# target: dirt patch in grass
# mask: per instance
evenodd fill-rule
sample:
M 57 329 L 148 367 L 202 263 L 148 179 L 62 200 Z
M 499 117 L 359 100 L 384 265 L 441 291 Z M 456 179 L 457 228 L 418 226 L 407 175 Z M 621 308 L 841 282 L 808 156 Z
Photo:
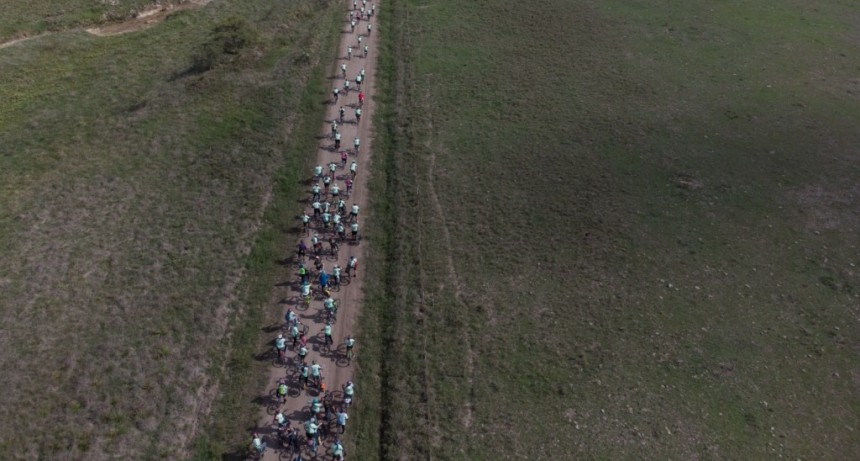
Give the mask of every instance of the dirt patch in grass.
M 157 5 L 143 10 L 135 14 L 133 18 L 120 22 L 84 29 L 89 33 L 98 36 L 112 36 L 140 30 L 153 26 L 165 20 L 172 14 L 181 11 L 198 8 L 207 4 L 212 0 L 191 0 L 186 2 L 177 4 L 169 4 L 165 6 Z
M 809 185 L 788 194 L 795 204 L 803 220 L 804 228 L 808 231 L 813 232 L 830 231 L 840 229 L 860 229 L 860 186 L 854 184 L 844 187 L 833 187 L 841 181 L 835 180 L 830 182 Z

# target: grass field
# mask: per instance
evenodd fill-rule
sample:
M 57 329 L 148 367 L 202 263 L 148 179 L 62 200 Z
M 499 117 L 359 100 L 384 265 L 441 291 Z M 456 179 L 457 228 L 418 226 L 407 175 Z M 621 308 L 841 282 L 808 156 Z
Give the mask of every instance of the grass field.
M 290 229 L 292 214 L 261 220 L 267 204 L 283 211 L 283 194 L 295 194 L 291 173 L 304 165 L 304 156 L 291 154 L 290 129 L 309 115 L 318 125 L 318 108 L 307 97 L 316 92 L 334 35 L 335 1 L 232 2 L 214 1 L 204 8 L 172 14 L 164 23 L 143 31 L 103 39 L 78 31 L 51 34 L 0 50 L 0 254 L 1 258 L 0 351 L 0 451 L 5 459 L 180 459 L 199 426 L 209 426 L 208 405 L 221 390 L 234 398 L 256 392 L 242 376 L 229 375 L 236 361 L 222 362 L 232 348 L 238 351 L 259 338 L 246 334 L 248 319 L 258 326 L 260 313 L 247 311 L 255 284 L 268 283 L 274 274 L 259 275 L 261 266 L 269 269 L 284 248 L 264 245 Z M 227 17 L 238 18 L 256 38 L 207 72 L 191 69 L 194 57 Z M 4 21 L 28 23 L 45 15 L 37 3 L 4 6 Z M 219 415 L 239 426 L 255 408 L 249 404 L 235 408 L 223 403 Z M 77 17 L 86 13 L 76 1 L 62 4 L 66 15 Z M 235 329 L 231 342 L 223 335 Z
M 362 387 L 356 453 L 361 459 L 854 459 L 860 457 L 856 415 L 860 412 L 858 229 L 860 222 L 860 130 L 857 19 L 849 2 L 620 2 L 399 0 L 386 3 L 383 15 L 387 54 L 374 183 L 377 248 L 367 266 L 371 277 L 363 321 Z

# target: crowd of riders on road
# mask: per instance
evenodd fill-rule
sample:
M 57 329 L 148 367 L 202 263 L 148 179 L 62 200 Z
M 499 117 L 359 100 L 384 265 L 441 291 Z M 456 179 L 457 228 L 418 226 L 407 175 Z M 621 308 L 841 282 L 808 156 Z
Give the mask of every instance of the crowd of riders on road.
M 348 78 L 345 62 L 339 69 L 343 85 L 332 89 L 332 99 L 334 104 L 353 98 L 354 120 L 347 120 L 345 106 L 340 106 L 337 119 L 331 120 L 331 150 L 338 156 L 329 163 L 313 167 L 310 183 L 310 208 L 301 214 L 303 237 L 296 247 L 296 290 L 299 294 L 298 301 L 284 314 L 284 324 L 273 342 L 274 364 L 287 370 L 285 375 L 277 380 L 269 408 L 277 439 L 268 438 L 259 431 L 253 433 L 250 448 L 251 457 L 261 459 L 271 443 L 276 442 L 281 452 L 280 459 L 299 461 L 325 455 L 334 460 L 343 460 L 346 453 L 339 437 L 345 433 L 349 408 L 356 394 L 356 386 L 350 379 L 337 391 L 327 388 L 324 366 L 310 357 L 311 349 L 318 350 L 321 356 L 329 358 L 338 366 L 351 366 L 357 339 L 349 333 L 336 343 L 333 328 L 337 321 L 338 310 L 345 309 L 333 295 L 357 275 L 360 260 L 354 255 L 348 255 L 343 268 L 339 263 L 342 245 L 354 246 L 360 243 L 360 206 L 356 203 L 348 204 L 358 172 L 357 158 L 361 144 L 360 137 L 354 137 L 351 150 L 341 150 L 342 129 L 346 124 L 360 124 L 365 95 L 361 87 L 367 77 L 364 67 L 352 78 Z M 346 60 L 352 60 L 354 47 L 367 58 L 370 49 L 364 39 L 370 36 L 372 29 L 370 18 L 376 14 L 376 5 L 365 0 L 351 0 L 348 23 L 357 43 L 348 45 Z M 301 414 L 292 421 L 283 411 L 288 398 L 300 398 L 303 394 L 311 397 Z M 304 324 L 298 310 L 311 314 L 314 301 L 319 301 L 317 315 L 311 319 L 322 324 L 316 340 L 309 338 L 310 327 Z M 366 33 L 362 37 L 360 23 L 366 21 Z

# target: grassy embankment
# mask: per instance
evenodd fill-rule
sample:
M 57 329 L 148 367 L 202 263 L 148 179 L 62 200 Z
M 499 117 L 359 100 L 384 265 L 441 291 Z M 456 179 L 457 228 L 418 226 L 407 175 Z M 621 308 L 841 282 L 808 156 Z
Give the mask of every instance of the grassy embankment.
M 518 459 L 531 458 L 648 459 L 851 459 L 860 457 L 856 415 L 860 410 L 858 354 L 858 233 L 860 197 L 858 81 L 856 77 L 857 34 L 848 5 L 835 1 L 808 3 L 787 0 L 765 5 L 716 4 L 698 1 L 664 5 L 550 0 L 479 2 L 401 0 L 387 3 L 382 18 L 389 57 L 383 60 L 382 140 L 376 142 L 376 233 L 390 235 L 369 259 L 369 298 L 362 321 L 362 397 L 356 418 L 359 458 Z
M 327 66 L 339 8 L 334 2 L 213 2 L 202 10 L 178 12 L 151 29 L 105 39 L 74 31 L 50 35 L 0 50 L 0 146 L 0 251 L 5 263 L 0 270 L 2 330 L 0 336 L 0 387 L 0 450 L 12 457 L 38 457 L 42 459 L 177 458 L 218 391 L 228 394 L 214 413 L 238 425 L 252 419 L 253 405 L 230 405 L 233 400 L 257 391 L 252 357 L 239 355 L 222 367 L 229 349 L 241 354 L 255 348 L 260 336 L 250 331 L 263 323 L 265 298 L 276 275 L 271 269 L 285 250 L 282 235 L 292 229 L 299 171 L 306 170 L 303 145 L 289 140 L 295 122 L 305 133 L 309 117 L 316 131 L 320 116 L 322 69 Z M 219 64 L 205 73 L 190 71 L 195 55 L 227 17 L 238 17 L 249 44 L 217 59 Z M 214 452 L 239 439 L 239 433 L 207 425 L 205 435 L 218 437 L 218 443 L 200 442 Z M 22 440 L 39 440 L 38 444 L 19 452 Z

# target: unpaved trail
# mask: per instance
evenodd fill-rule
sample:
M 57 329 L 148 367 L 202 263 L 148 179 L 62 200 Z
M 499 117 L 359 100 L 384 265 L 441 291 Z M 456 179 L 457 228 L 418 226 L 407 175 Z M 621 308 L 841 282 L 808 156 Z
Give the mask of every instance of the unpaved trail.
M 377 45 L 377 20 L 380 10 L 379 3 L 369 21 L 373 29 L 368 35 L 366 19 L 359 20 L 353 33 L 350 29 L 349 12 L 352 8 L 352 0 L 344 3 L 344 20 L 337 62 L 332 68 L 329 88 L 337 87 L 342 90 L 337 103 L 330 103 L 320 135 L 320 141 L 317 154 L 317 164 L 325 166 L 332 162 L 340 163 L 340 152 L 347 149 L 350 153 L 346 168 L 338 168 L 335 181 L 345 191 L 344 180 L 349 174 L 349 164 L 354 160 L 358 165 L 353 192 L 347 201 L 347 214 L 353 203 L 361 208 L 358 221 L 363 231 L 367 222 L 365 218 L 368 201 L 367 180 L 371 157 L 370 142 L 372 134 L 371 122 L 374 114 L 374 104 Z M 321 296 L 315 296 L 308 309 L 295 311 L 300 298 L 297 272 L 292 264 L 284 276 L 288 281 L 275 289 L 272 298 L 281 320 L 289 308 L 298 313 L 301 321 L 310 327 L 307 364 L 314 360 L 323 366 L 324 381 L 333 398 L 335 408 L 339 407 L 342 397 L 341 387 L 348 380 L 352 379 L 356 362 L 348 363 L 345 358 L 344 338 L 349 334 L 355 336 L 356 322 L 363 295 L 364 251 L 368 243 L 365 239 L 357 244 L 341 242 L 338 261 L 329 256 L 321 257 L 329 274 L 334 264 L 338 264 L 345 270 L 350 255 L 359 259 L 359 274 L 332 296 L 339 302 L 338 316 L 332 334 L 337 352 L 323 354 L 319 347 L 324 343 L 322 314 L 324 310 Z M 277 431 L 268 407 L 278 380 L 286 375 L 290 390 L 290 396 L 282 410 L 292 424 L 304 436 L 303 424 L 309 417 L 308 407 L 310 400 L 319 393 L 310 389 L 301 391 L 297 374 L 272 366 L 266 389 L 261 390 L 262 407 L 258 432 L 267 440 L 268 448 L 264 460 L 288 459 L 277 437 Z M 354 86 L 354 80 L 363 67 L 366 72 L 361 88 L 365 94 L 360 123 L 356 123 L 354 108 L 358 106 L 358 92 Z M 338 122 L 338 128 L 343 136 L 340 150 L 334 150 L 330 121 L 339 118 L 339 110 L 342 105 L 346 111 L 344 123 Z M 318 453 L 318 459 L 331 459 L 330 447 L 336 435 L 326 437 Z M 297 360 L 297 348 L 291 348 L 292 342 L 288 337 L 288 362 L 286 370 L 292 370 Z M 344 62 L 347 66 L 346 75 L 352 85 L 350 91 L 344 95 L 341 66 Z M 360 155 L 353 155 L 353 141 L 356 136 L 361 140 Z M 356 403 L 361 403 L 361 383 L 355 383 Z M 357 358 L 361 353 L 361 338 L 357 337 L 355 350 Z M 344 442 L 349 447 L 350 426 L 353 422 L 348 422 Z M 347 60 L 347 49 L 350 45 L 354 48 L 352 58 Z M 363 48 L 366 44 L 369 49 L 369 57 L 363 58 Z M 311 459 L 306 448 L 303 452 L 304 459 Z M 302 236 L 306 243 L 310 246 L 310 236 Z M 278 332 L 271 332 L 269 339 L 273 340 Z M 308 200 L 307 213 L 313 214 Z M 325 235 L 320 228 L 319 233 L 321 238 Z M 360 47 L 357 40 L 360 36 L 362 40 Z M 369 0 L 366 5 L 369 9 L 372 4 Z M 347 225 L 347 238 L 351 234 Z M 358 0 L 358 9 L 363 6 Z M 336 429 L 332 421 L 331 428 Z
M 163 6 L 159 4 L 147 9 L 140 11 L 134 18 L 120 22 L 106 25 L 100 27 L 88 28 L 84 30 L 92 35 L 101 36 L 112 36 L 140 30 L 150 27 L 164 21 L 171 14 L 179 11 L 197 8 L 207 4 L 212 0 L 192 0 L 185 3 L 175 4 L 170 4 Z
M 67 32 L 84 31 L 92 35 L 103 37 L 107 37 L 142 30 L 153 26 L 165 20 L 170 14 L 180 11 L 199 8 L 209 3 L 212 0 L 190 0 L 184 3 L 162 5 L 158 3 L 151 7 L 138 12 L 133 18 L 116 22 L 107 23 L 97 27 L 81 28 L 73 28 L 34 35 L 20 36 L 0 43 L 0 49 L 10 47 L 20 43 L 59 33 Z

